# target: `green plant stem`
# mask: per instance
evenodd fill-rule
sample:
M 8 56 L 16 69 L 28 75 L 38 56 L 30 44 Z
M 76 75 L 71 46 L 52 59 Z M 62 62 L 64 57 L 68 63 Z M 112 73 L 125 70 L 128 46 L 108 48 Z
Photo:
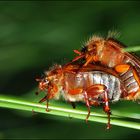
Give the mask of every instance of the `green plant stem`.
M 59 116 L 75 118 L 85 120 L 87 113 L 88 112 L 84 111 L 73 109 L 62 108 L 62 107 L 49 106 L 49 109 L 52 111 L 46 112 L 46 106 L 42 104 L 34 103 L 26 101 L 19 99 L 4 96 L 0 96 L 0 107 L 15 109 L 27 111 L 33 111 L 43 113 L 55 115 Z M 140 123 L 138 123 L 136 122 L 123 120 L 123 117 L 116 117 L 112 115 L 111 124 L 114 125 L 125 127 L 136 129 L 139 129 L 140 131 Z M 107 117 L 104 115 L 97 113 L 91 113 L 91 116 L 89 117 L 89 121 L 91 121 L 103 123 L 107 123 Z
M 130 52 L 136 52 L 140 51 L 140 46 L 135 46 L 131 47 L 125 48 L 125 51 Z

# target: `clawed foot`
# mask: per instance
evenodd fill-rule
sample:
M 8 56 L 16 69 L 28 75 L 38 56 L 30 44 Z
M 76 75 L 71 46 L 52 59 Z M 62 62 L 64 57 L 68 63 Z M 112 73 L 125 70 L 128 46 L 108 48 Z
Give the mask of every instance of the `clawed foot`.
M 46 108 L 46 112 L 50 112 L 51 110 L 48 108 Z
M 106 128 L 107 130 L 111 129 L 111 125 L 109 124 L 108 123 Z

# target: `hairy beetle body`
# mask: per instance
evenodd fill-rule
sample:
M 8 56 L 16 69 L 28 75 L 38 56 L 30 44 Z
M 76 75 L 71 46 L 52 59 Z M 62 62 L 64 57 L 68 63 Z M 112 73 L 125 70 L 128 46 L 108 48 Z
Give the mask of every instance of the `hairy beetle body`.
M 71 103 L 74 108 L 75 108 L 74 102 L 81 101 L 85 103 L 88 109 L 88 113 L 86 118 L 86 122 L 90 114 L 90 107 L 92 106 L 103 105 L 103 110 L 107 113 L 108 117 L 107 129 L 111 128 L 110 127 L 110 117 L 111 111 L 109 106 L 109 102 L 115 102 L 121 99 L 128 100 L 140 100 L 140 62 L 138 58 L 123 50 L 124 45 L 121 44 L 117 41 L 111 38 L 106 39 L 98 37 L 95 37 L 88 41 L 85 47 L 81 51 L 75 50 L 73 51 L 80 56 L 77 56 L 70 62 L 62 66 L 61 65 L 57 65 L 45 73 L 45 76 L 41 79 L 37 79 L 39 82 L 39 90 L 45 92 L 45 97 L 39 101 L 42 102 L 47 101 L 47 111 L 48 109 L 48 101 L 52 99 L 56 99 L 57 100 L 61 98 Z

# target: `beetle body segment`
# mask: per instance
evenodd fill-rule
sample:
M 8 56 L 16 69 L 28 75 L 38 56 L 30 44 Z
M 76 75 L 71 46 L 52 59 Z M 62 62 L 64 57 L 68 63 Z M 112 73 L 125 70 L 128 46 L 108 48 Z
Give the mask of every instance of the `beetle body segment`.
M 70 73 L 66 73 L 65 76 L 65 83 L 64 88 L 65 86 L 64 96 L 65 100 L 68 100 L 74 102 L 79 101 L 83 101 L 84 103 L 83 91 L 86 91 L 90 86 L 97 85 L 105 85 L 107 87 L 108 91 L 108 96 L 111 102 L 112 101 L 118 101 L 120 99 L 121 93 L 122 92 L 120 86 L 121 86 L 120 83 L 119 79 L 114 76 L 110 75 L 100 71 L 92 71 L 90 72 L 80 72 L 75 75 Z M 93 90 L 87 92 L 88 96 L 90 99 L 91 100 L 95 100 L 101 103 L 103 100 L 103 95 L 101 94 L 103 91 L 100 92 L 100 94 L 98 90 L 96 94 L 95 88 L 93 92 Z M 69 90 L 73 90 L 74 89 L 82 89 L 81 94 L 80 92 L 75 95 L 69 93 Z

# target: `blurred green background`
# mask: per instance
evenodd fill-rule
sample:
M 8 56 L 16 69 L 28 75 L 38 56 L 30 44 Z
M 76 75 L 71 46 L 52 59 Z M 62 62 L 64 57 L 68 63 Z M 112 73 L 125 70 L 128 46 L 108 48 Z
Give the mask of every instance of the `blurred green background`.
M 64 1 L 60 2 L 54 1 L 37 1 L 5 2 L 0 1 L 0 93 L 9 96 L 13 96 L 30 101 L 38 102 L 40 98 L 35 96 L 34 92 L 37 86 L 36 77 L 40 77 L 43 71 L 47 69 L 54 64 L 58 63 L 62 64 L 72 59 L 74 54 L 72 49 L 79 49 L 83 41 L 87 40 L 92 34 L 99 34 L 106 36 L 108 31 L 114 29 L 121 33 L 120 41 L 121 41 L 128 46 L 135 46 L 140 45 L 140 2 L 136 1 L 117 1 L 119 2 L 104 1 L 94 2 L 90 1 L 86 2 L 80 1 L 75 2 L 73 1 Z M 32 112 L 19 111 L 1 108 L 0 111 L 0 138 L 75 138 L 139 138 L 140 131 L 116 126 L 114 125 L 110 131 L 105 131 L 105 124 L 90 122 L 88 126 L 83 120 L 72 119 L 61 117 L 56 117 L 52 115 L 40 114 L 33 115 Z M 140 113 L 140 106 L 134 102 L 128 103 L 122 101 L 112 106 L 112 113 L 114 109 Z M 58 101 L 56 104 L 64 105 L 67 103 L 62 103 Z M 86 109 L 83 104 L 79 104 L 82 106 Z

